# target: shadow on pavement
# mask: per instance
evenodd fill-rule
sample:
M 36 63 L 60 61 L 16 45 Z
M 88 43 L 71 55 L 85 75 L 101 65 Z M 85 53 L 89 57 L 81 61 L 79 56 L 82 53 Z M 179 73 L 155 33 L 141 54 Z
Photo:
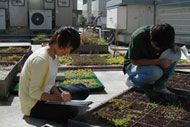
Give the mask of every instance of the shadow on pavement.
M 13 101 L 15 96 L 11 95 L 10 97 L 6 98 L 1 98 L 0 101 L 0 106 L 10 106 L 11 105 Z
M 57 123 L 52 121 L 41 119 L 34 118 L 29 116 L 23 116 L 23 118 L 28 124 L 33 125 L 37 127 L 67 127 L 67 125 L 63 123 Z

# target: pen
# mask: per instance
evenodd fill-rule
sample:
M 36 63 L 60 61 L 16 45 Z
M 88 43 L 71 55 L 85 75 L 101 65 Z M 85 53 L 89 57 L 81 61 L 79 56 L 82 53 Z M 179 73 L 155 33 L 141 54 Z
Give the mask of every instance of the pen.
M 60 88 L 58 88 L 61 92 L 62 93 L 65 91 Z
M 68 92 L 63 90 L 64 89 L 58 88 L 61 92 L 61 93 Z M 70 95 L 70 100 L 72 100 L 72 97 Z

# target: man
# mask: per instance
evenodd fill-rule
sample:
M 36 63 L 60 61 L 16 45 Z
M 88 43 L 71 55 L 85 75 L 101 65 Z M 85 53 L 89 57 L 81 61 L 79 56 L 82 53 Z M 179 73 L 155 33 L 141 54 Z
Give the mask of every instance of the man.
M 175 32 L 173 27 L 171 25 L 167 24 L 159 24 L 161 25 L 149 26 L 144 26 L 138 29 L 132 34 L 127 53 L 124 60 L 124 66 L 123 70 L 126 75 L 127 78 L 126 83 L 129 87 L 134 86 L 139 87 L 152 84 L 153 85 L 153 89 L 154 91 L 158 91 L 163 93 L 167 93 L 171 94 L 171 92 L 167 89 L 166 84 L 173 71 L 175 68 L 177 62 L 181 55 L 181 53 L 178 47 L 174 45 Z

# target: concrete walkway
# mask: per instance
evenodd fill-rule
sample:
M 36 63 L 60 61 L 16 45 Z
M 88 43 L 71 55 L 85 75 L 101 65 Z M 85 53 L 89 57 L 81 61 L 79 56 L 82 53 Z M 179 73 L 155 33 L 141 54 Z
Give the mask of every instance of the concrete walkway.
M 64 125 L 50 121 L 28 117 L 23 115 L 20 110 L 20 106 L 19 97 L 14 95 L 11 95 L 8 100 L 2 101 L 1 99 L 0 104 L 0 126 L 3 127 L 43 127 L 64 127 Z M 122 71 L 120 70 L 95 70 L 94 72 L 98 78 L 102 83 L 105 87 L 105 91 L 101 93 L 92 94 L 85 100 L 90 101 L 94 101 L 92 102 L 94 103 L 89 106 L 90 107 L 88 111 L 90 111 L 104 103 L 110 99 L 122 93 L 128 89 L 124 82 L 124 76 Z M 0 46 L 4 46 L 9 45 L 7 46 L 22 45 L 30 45 L 30 43 L 0 43 Z M 34 51 L 40 47 L 42 46 L 38 45 L 32 45 L 32 50 Z

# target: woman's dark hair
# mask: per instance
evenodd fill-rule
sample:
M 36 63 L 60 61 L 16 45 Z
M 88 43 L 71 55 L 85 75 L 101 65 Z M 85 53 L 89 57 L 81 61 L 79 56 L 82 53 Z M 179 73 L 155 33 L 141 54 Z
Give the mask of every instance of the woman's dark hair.
M 173 46 L 174 41 L 175 37 L 175 33 L 174 28 L 170 25 L 166 23 L 165 24 L 161 24 L 153 26 L 151 30 L 152 34 L 151 35 L 151 41 L 153 41 L 156 45 L 157 47 L 162 48 L 169 48 Z
M 71 52 L 72 52 L 77 49 L 80 45 L 80 36 L 77 30 L 76 30 L 72 27 L 68 26 L 66 27 L 62 27 L 55 31 L 54 35 L 50 38 L 49 45 L 54 44 L 52 43 L 57 43 L 58 45 L 58 47 L 63 48 L 65 48 L 69 43 L 72 48 L 73 48 Z

